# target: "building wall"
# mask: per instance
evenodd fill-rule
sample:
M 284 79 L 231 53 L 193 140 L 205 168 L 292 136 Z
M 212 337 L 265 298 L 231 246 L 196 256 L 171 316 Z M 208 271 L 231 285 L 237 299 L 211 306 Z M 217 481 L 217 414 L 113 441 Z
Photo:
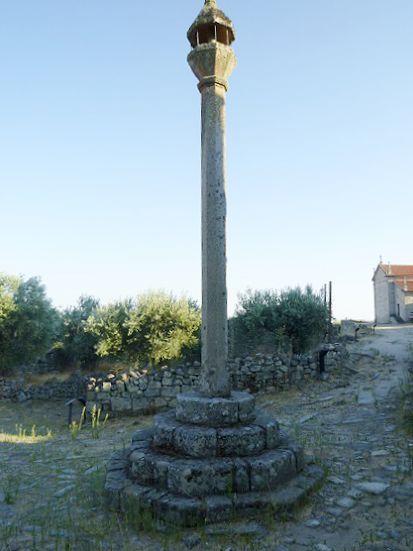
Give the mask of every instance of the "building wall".
M 390 323 L 390 307 L 389 286 L 386 275 L 383 270 L 379 268 L 376 273 L 374 279 L 375 310 L 375 317 L 376 323 Z
M 400 317 L 403 321 L 408 321 L 408 315 L 406 307 L 405 298 L 405 293 L 400 287 L 396 286 L 395 287 L 395 296 L 396 312 Z
M 405 320 L 408 321 L 413 321 L 413 292 L 406 292 L 404 293 L 405 301 Z

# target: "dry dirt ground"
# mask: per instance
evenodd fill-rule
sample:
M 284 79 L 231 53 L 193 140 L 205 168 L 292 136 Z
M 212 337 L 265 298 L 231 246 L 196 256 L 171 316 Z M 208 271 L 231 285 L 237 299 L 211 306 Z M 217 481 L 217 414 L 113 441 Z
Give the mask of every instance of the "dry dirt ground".
M 93 434 L 89 424 L 76 436 L 71 434 L 66 425 L 66 413 L 63 403 L 21 403 L 0 402 L 0 551 L 64 550 L 95 551 L 103 550 L 178 551 L 186 549 L 236 551 L 252 550 L 275 551 L 413 550 L 413 440 L 402 428 L 400 418 L 402 385 L 412 358 L 413 326 L 379 328 L 374 335 L 351 345 L 348 366 L 339 373 L 285 393 L 259 396 L 260 405 L 276 416 L 284 427 L 305 445 L 307 453 L 326 468 L 326 480 L 321 489 L 293 512 L 273 518 L 269 514 L 255 521 L 184 532 L 171 528 L 158 532 L 143 518 L 139 531 L 133 530 L 114 514 L 106 512 L 102 491 L 106 463 L 112 451 L 128 444 L 131 435 L 136 429 L 151 423 L 151 417 L 109 421 L 99 434 Z

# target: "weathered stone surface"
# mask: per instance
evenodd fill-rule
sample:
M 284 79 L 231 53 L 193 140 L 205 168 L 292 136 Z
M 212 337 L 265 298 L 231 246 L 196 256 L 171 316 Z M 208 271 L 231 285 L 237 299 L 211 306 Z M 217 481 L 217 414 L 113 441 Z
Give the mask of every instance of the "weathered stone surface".
M 257 454 L 265 449 L 265 432 L 262 427 L 255 425 L 250 425 L 246 426 L 234 427 L 223 429 L 217 429 L 217 448 L 216 455 L 221 456 L 248 456 Z
M 234 425 L 240 422 L 248 422 L 254 420 L 255 399 L 253 395 L 243 392 L 234 392 L 227 398 L 214 397 L 210 398 L 203 396 L 195 391 L 177 396 L 176 418 L 181 422 L 199 425 L 206 425 L 216 427 L 220 427 Z
M 175 452 L 192 457 L 213 457 L 217 455 L 217 431 L 213 428 L 189 426 L 190 425 L 180 425 L 174 432 L 174 438 L 173 447 Z
M 262 427 L 265 433 L 265 449 L 271 449 L 275 448 L 279 446 L 281 442 L 281 434 L 279 424 L 277 421 L 270 416 L 260 411 L 259 411 L 256 416 L 254 424 Z
M 149 486 L 150 484 L 155 485 L 154 463 L 152 459 L 152 455 L 147 451 L 133 451 L 129 457 L 130 465 L 129 471 L 131 476 L 137 480 L 142 484 Z
M 174 439 L 174 434 L 176 429 L 179 425 L 175 420 L 175 416 L 173 412 L 171 412 L 166 414 L 162 414 L 155 417 L 155 429 L 154 433 L 153 442 L 155 448 L 161 448 L 165 450 L 169 449 L 173 449 Z
M 200 525 L 203 523 L 206 515 L 205 506 L 200 499 L 192 498 L 179 497 L 167 494 L 157 500 L 154 508 L 154 513 L 165 522 L 179 526 L 192 527 Z M 145 505 L 145 499 L 144 495 L 142 500 Z
M 198 425 L 184 425 L 176 420 L 173 412 L 157 415 L 155 422 L 154 447 L 166 451 L 172 451 L 193 457 L 238 456 L 244 456 L 255 455 L 267 448 L 276 448 L 281 441 L 278 423 L 267 416 L 259 415 L 253 424 L 232 426 L 220 429 Z M 286 441 L 287 448 L 290 442 Z
M 267 491 L 273 489 L 291 479 L 297 472 L 295 456 L 293 452 L 289 450 L 274 450 L 263 454 L 256 458 L 249 458 L 248 462 L 250 466 L 251 474 L 251 491 Z
M 259 511 L 268 507 L 274 510 L 290 508 L 306 496 L 323 477 L 323 471 L 318 467 L 310 466 L 306 472 L 298 476 L 275 491 L 259 492 L 251 492 L 243 494 L 209 495 L 205 498 L 187 497 L 167 492 L 161 489 L 154 489 L 135 483 L 131 484 L 125 479 L 125 486 L 121 493 L 121 505 L 123 510 L 127 509 L 138 514 L 140 510 L 149 510 L 154 516 L 174 525 L 190 527 L 220 521 L 231 520 L 237 515 L 244 517 L 256 516 Z
M 184 459 L 145 449 L 133 451 L 129 457 L 129 473 L 132 479 L 140 484 L 152 486 L 170 491 L 174 494 L 195 497 L 211 495 L 226 495 L 234 493 L 245 493 L 251 491 L 267 491 L 275 489 L 289 480 L 299 472 L 294 451 L 290 449 L 277 449 L 265 452 L 256 457 L 236 458 L 212 458 L 204 459 L 190 458 Z
M 168 489 L 176 494 L 181 494 L 194 497 L 203 496 L 214 494 L 220 495 L 227 494 L 232 491 L 233 481 L 233 466 L 232 462 L 228 460 L 220 461 L 205 460 L 195 461 L 187 461 L 179 460 L 169 469 L 168 480 Z
M 131 397 L 129 396 L 123 397 L 121 396 L 117 397 L 115 396 L 110 398 L 110 407 L 111 411 L 125 412 L 129 412 L 132 411 L 132 404 Z
M 250 478 L 250 470 L 248 462 L 244 459 L 235 458 L 233 462 L 234 467 L 233 484 L 233 493 L 244 493 L 250 491 L 251 487 Z
M 152 441 L 154 434 L 154 428 L 151 428 L 147 429 L 142 429 L 138 431 L 137 431 L 133 434 L 131 439 L 132 441 L 132 445 L 142 444 L 143 446 L 147 447 Z
M 206 497 L 205 501 L 206 507 L 206 511 L 205 522 L 210 523 L 228 521 L 233 518 L 233 502 L 231 498 L 226 496 L 216 496 L 213 495 Z

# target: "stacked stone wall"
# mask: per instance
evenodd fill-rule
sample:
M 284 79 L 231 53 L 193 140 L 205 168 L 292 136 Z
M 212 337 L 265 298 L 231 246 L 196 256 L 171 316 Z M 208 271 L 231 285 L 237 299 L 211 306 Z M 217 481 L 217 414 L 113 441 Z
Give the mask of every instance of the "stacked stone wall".
M 42 385 L 26 384 L 24 379 L 15 380 L 7 379 L 0 379 L 0 399 L 7 399 L 15 401 L 38 400 L 59 400 L 77 397 L 85 396 L 89 377 L 77 374 L 74 374 L 65 381 L 50 381 Z
M 197 386 L 200 373 L 200 363 L 195 361 L 181 366 L 165 367 L 148 372 L 137 372 L 130 370 L 126 373 L 113 373 L 90 376 L 74 374 L 64 382 L 50 381 L 42 385 L 26 384 L 23 378 L 18 380 L 0 379 L 0 399 L 9 399 L 14 401 L 37 400 L 60 400 L 86 396 L 90 402 L 100 405 L 116 414 L 142 414 L 151 413 L 167 408 L 176 406 L 176 395 L 190 390 Z M 257 354 L 240 358 L 231 359 L 228 364 L 231 375 L 231 382 L 233 390 L 248 390 L 254 393 L 281 390 L 289 388 L 300 382 L 317 377 L 319 371 L 318 352 L 310 355 L 292 356 L 277 354 Z M 340 367 L 346 355 L 345 348 L 341 345 L 331 346 L 326 358 L 326 370 L 330 371 Z
M 89 401 L 120 415 L 135 415 L 155 412 L 162 409 L 175 407 L 177 395 L 192 389 L 197 385 L 200 372 L 199 361 L 179 367 L 165 367 L 151 373 L 140 373 L 132 372 L 115 375 L 110 374 L 103 378 L 90 378 L 87 396 Z M 316 378 L 319 374 L 318 353 L 309 355 L 291 356 L 258 354 L 241 358 L 237 358 L 229 362 L 232 388 L 236 390 L 248 390 L 254 392 L 268 392 L 290 388 L 298 383 Z M 346 349 L 341 345 L 331 346 L 326 358 L 325 365 L 327 372 L 340 368 L 346 357 Z

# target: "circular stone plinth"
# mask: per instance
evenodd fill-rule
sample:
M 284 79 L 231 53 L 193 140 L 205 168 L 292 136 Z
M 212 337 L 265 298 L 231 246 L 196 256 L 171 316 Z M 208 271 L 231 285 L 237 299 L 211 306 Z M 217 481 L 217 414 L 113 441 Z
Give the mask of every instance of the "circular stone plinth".
M 204 461 L 185 460 L 173 458 L 162 458 L 159 454 L 142 451 L 150 446 L 150 439 L 145 442 L 136 441 L 132 448 L 114 454 L 108 465 L 105 488 L 110 508 L 135 516 L 140 511 L 147 511 L 153 519 L 184 527 L 196 526 L 216 522 L 231 521 L 238 517 L 249 517 L 258 515 L 269 507 L 279 510 L 289 509 L 302 500 L 324 477 L 324 470 L 314 465 L 306 466 L 297 456 L 297 446 L 292 442 L 287 440 L 283 443 L 289 448 L 281 448 L 277 451 L 265 453 L 260 457 L 244 460 L 214 460 L 209 465 Z M 220 480 L 210 479 L 212 483 L 207 490 L 207 477 L 211 475 L 211 469 L 219 475 Z M 239 480 L 233 479 L 232 485 L 227 477 L 231 471 Z M 141 467 L 146 471 L 146 478 L 142 474 Z M 148 462 L 145 467 L 143 460 Z
M 174 456 L 170 456 L 154 451 L 143 452 L 139 450 L 133 451 L 129 457 L 129 475 L 132 482 L 170 492 L 175 495 L 186 497 L 205 497 L 211 495 L 227 495 L 231 493 L 243 494 L 252 491 L 268 491 L 276 489 L 298 474 L 304 466 L 302 448 L 292 445 L 288 448 L 282 448 L 266 451 L 258 456 L 239 458 L 181 458 Z
M 280 445 L 280 432 L 278 423 L 269 416 L 259 412 L 253 423 L 247 425 L 241 424 L 221 428 L 191 424 L 185 424 L 176 420 L 174 412 L 156 415 L 153 437 L 153 448 L 164 453 L 170 453 L 190 457 L 200 458 L 215 457 L 254 456 L 267 449 L 273 449 Z
M 222 398 L 218 397 L 214 398 L 206 397 L 196 392 L 189 392 L 177 396 L 176 417 L 179 422 L 212 427 L 222 427 L 234 425 L 241 423 L 248 423 L 253 421 L 255 417 L 255 400 L 254 396 L 246 392 L 232 392 L 229 398 Z

